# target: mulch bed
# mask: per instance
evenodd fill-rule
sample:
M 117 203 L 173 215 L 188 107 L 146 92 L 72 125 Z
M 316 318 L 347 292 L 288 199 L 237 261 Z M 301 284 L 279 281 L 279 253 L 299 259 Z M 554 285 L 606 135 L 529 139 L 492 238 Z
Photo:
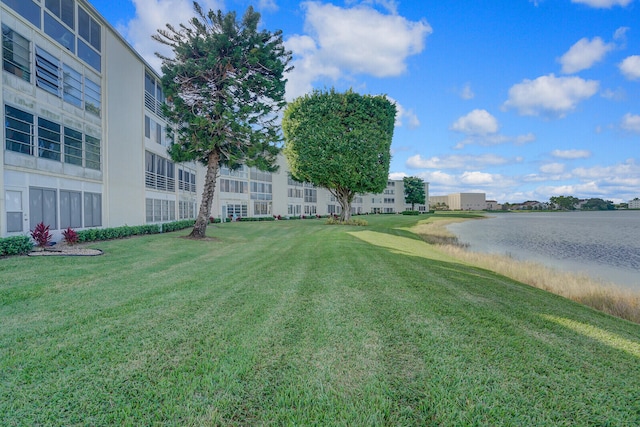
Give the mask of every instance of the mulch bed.
M 104 251 L 97 249 L 93 249 L 80 246 L 76 245 L 56 245 L 56 247 L 50 247 L 43 249 L 37 248 L 29 253 L 28 256 L 95 256 L 102 255 Z

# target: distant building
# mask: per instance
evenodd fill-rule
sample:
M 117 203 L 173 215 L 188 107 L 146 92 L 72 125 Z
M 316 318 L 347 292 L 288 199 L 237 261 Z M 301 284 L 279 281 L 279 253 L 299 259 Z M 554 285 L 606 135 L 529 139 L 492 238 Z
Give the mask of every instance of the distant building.
M 484 193 L 455 193 L 444 196 L 433 196 L 429 197 L 429 203 L 432 209 L 438 209 L 445 205 L 447 206 L 449 210 L 483 210 L 487 209 L 486 194 Z
M 640 198 L 634 198 L 633 200 L 629 200 L 628 204 L 628 208 L 631 209 L 640 209 Z
M 489 211 L 501 211 L 502 209 L 502 204 L 499 203 L 495 200 L 488 200 L 486 201 L 487 207 L 485 208 Z

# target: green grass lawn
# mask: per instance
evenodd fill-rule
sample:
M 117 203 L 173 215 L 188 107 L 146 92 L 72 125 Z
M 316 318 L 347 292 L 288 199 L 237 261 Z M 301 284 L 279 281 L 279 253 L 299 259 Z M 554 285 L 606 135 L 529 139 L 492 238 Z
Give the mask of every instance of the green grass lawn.
M 0 260 L 0 426 L 147 425 L 197 426 L 208 425 L 443 425 L 595 425 L 640 426 L 640 325 L 614 318 L 562 298 L 482 270 L 457 263 L 443 255 L 408 231 L 421 217 L 395 216 L 368 216 L 369 227 L 326 226 L 322 220 L 309 220 L 222 224 L 207 230 L 217 240 L 197 241 L 180 238 L 189 231 L 96 243 L 106 253 L 98 257 L 13 257 Z

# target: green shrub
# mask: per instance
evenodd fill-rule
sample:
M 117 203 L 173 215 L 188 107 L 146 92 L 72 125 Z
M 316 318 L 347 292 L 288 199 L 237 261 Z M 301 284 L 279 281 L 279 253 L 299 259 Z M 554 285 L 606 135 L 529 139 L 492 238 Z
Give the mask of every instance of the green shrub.
M 195 220 L 190 219 L 186 220 L 181 220 L 168 223 L 162 224 L 162 233 L 176 231 L 188 228 L 193 227 L 195 223 Z
M 402 212 L 402 215 L 419 215 L 420 213 L 419 211 L 411 210 L 406 210 Z
M 91 242 L 96 241 L 117 239 L 127 237 L 138 235 L 153 234 L 157 234 L 161 232 L 160 226 L 154 223 L 153 225 L 125 226 L 110 228 L 95 228 L 84 230 L 77 232 L 79 242 Z
M 330 217 L 326 220 L 325 224 L 330 225 L 342 225 L 363 226 L 368 226 L 368 222 L 365 220 L 357 218 L 352 218 L 348 221 L 341 221 L 338 219 L 334 217 Z
M 31 240 L 28 236 L 12 236 L 14 237 L 0 238 L 0 256 L 23 255 L 29 253 L 33 248 L 33 244 Z

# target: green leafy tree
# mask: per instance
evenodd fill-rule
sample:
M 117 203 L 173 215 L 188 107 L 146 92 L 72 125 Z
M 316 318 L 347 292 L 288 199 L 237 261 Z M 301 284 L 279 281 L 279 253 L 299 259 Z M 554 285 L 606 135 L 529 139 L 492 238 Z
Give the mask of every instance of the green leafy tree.
M 414 210 L 414 204 L 425 204 L 425 196 L 424 182 L 421 178 L 417 177 L 404 177 L 403 179 L 404 187 L 405 203 L 411 204 L 411 210 Z
M 284 153 L 287 159 L 294 179 L 309 182 L 328 189 L 341 205 L 340 221 L 349 221 L 351 202 L 357 193 L 380 193 L 387 185 L 390 160 L 390 147 L 393 135 L 396 110 L 395 105 L 384 96 L 360 95 L 350 90 L 345 93 L 339 93 L 332 89 L 328 91 L 314 91 L 291 102 L 285 110 L 282 126 L 285 139 Z
M 565 210 L 574 210 L 576 205 L 579 201 L 579 199 L 575 197 L 571 196 L 567 196 L 561 195 L 563 196 L 554 196 L 550 198 L 550 202 L 556 206 L 560 209 Z
M 177 139 L 170 147 L 169 154 L 175 162 L 199 161 L 206 166 L 205 184 L 198 216 L 190 236 L 196 238 L 204 238 L 213 200 L 217 175 L 221 164 L 234 170 L 244 164 L 271 171 L 276 170 L 275 161 L 278 150 L 276 145 L 280 140 L 278 113 L 287 104 L 284 100 L 285 84 L 284 73 L 289 70 L 291 55 L 284 47 L 281 31 L 256 30 L 261 16 L 249 6 L 240 22 L 236 18 L 236 12 L 210 11 L 206 14 L 198 3 L 194 2 L 195 17 L 176 28 L 168 24 L 153 36 L 155 40 L 168 46 L 174 51 L 171 58 L 158 54 L 162 60 L 163 86 L 167 100 L 163 111 L 172 126 L 170 130 Z
M 615 208 L 613 201 L 606 201 L 600 198 L 592 198 L 586 201 L 582 207 L 582 209 L 591 210 L 614 210 Z

